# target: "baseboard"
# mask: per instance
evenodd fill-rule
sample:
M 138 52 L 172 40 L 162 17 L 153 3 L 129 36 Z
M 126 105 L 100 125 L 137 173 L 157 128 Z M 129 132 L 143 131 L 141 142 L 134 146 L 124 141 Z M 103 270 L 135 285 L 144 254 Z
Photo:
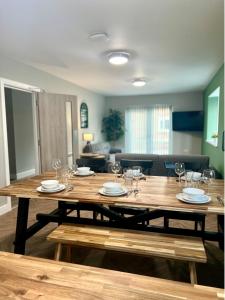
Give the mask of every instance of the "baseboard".
M 10 211 L 11 209 L 11 201 L 9 197 L 7 197 L 8 201 L 7 199 L 7 203 L 1 206 L 0 207 L 0 215 L 2 215 Z
M 21 179 L 27 177 L 35 175 L 35 169 L 29 169 L 31 170 L 27 170 L 22 172 L 17 173 L 17 179 Z

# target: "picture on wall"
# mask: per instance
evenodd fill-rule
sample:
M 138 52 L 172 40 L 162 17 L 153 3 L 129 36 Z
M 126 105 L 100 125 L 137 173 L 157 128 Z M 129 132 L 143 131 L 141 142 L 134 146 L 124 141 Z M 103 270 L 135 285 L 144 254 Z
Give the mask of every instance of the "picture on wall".
M 88 108 L 87 104 L 83 102 L 82 104 L 81 102 L 80 111 L 80 127 L 83 128 L 88 128 Z

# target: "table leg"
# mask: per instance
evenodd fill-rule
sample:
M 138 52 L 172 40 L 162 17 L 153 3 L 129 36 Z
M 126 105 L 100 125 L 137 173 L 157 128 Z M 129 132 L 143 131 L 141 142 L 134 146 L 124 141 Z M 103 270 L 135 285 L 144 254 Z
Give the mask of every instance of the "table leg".
M 221 237 L 218 242 L 219 242 L 219 245 L 220 249 L 224 251 L 224 215 L 217 215 L 217 219 L 218 233 L 221 233 Z
M 21 254 L 25 254 L 26 235 L 28 219 L 29 205 L 29 203 L 30 199 L 24 198 L 19 198 L 18 210 L 17 215 L 17 220 L 16 229 L 14 253 Z

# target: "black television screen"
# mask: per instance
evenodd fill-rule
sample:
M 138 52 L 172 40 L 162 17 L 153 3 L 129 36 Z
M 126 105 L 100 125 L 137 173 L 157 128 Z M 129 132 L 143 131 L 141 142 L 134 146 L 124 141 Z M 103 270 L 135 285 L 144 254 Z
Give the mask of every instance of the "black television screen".
M 172 127 L 174 131 L 203 131 L 203 111 L 185 111 L 183 112 L 173 112 L 172 117 Z

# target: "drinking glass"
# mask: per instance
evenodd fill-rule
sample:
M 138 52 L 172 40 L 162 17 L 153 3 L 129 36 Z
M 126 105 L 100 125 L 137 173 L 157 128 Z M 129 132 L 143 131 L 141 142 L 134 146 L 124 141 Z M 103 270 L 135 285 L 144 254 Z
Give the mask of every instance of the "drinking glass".
M 186 187 L 190 186 L 190 188 L 193 184 L 193 171 L 191 170 L 185 170 L 184 176 L 185 178 L 185 185 Z
M 112 171 L 115 175 L 115 182 L 117 178 L 117 175 L 120 171 L 121 170 L 121 166 L 119 162 L 116 162 L 111 164 L 111 169 Z
M 214 182 L 215 178 L 215 171 L 211 169 L 205 169 L 207 170 L 203 170 L 203 180 L 206 185 L 207 183 L 207 195 L 209 195 L 209 186 Z
M 52 160 L 52 167 L 56 172 L 56 179 L 58 179 L 58 170 L 61 169 L 62 165 L 61 160 L 58 158 L 56 158 Z
M 185 166 L 184 163 L 183 163 L 177 162 L 179 163 L 175 163 L 175 172 L 179 177 L 179 184 L 181 181 L 181 175 L 184 174 L 185 170 Z
M 123 171 L 125 183 L 126 188 L 127 186 L 128 192 L 132 192 L 133 180 L 133 170 L 128 168 L 129 169 L 124 169 Z
M 136 188 L 135 186 L 134 192 L 137 193 L 139 192 L 139 188 L 138 185 L 140 178 L 142 174 L 142 168 L 139 166 L 133 166 L 132 168 L 133 174 L 133 178 L 136 183 Z

